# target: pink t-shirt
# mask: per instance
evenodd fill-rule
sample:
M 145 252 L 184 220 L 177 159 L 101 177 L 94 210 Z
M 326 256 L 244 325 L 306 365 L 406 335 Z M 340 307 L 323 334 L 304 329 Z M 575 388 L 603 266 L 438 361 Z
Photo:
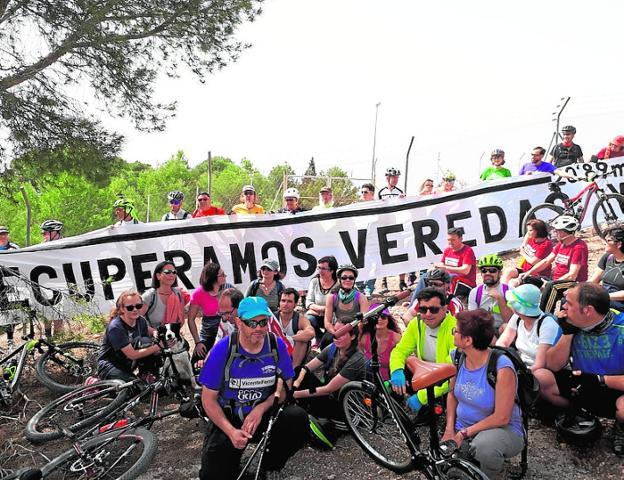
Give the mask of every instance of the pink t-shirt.
M 399 334 L 390 330 L 388 336 L 386 348 L 384 352 L 378 353 L 380 364 L 380 374 L 384 380 L 390 380 L 389 364 L 391 351 L 401 338 Z M 370 361 L 372 357 L 371 346 L 371 338 L 370 334 L 364 334 L 364 348 L 363 352 L 366 359 Z
M 214 296 L 207 292 L 201 287 L 197 287 L 191 295 L 190 305 L 198 305 L 202 310 L 204 316 L 215 316 L 219 313 L 218 302 L 218 296 Z
M 476 286 L 476 258 L 474 252 L 470 246 L 465 245 L 458 251 L 454 251 L 451 247 L 447 247 L 443 252 L 442 261 L 446 266 L 460 267 L 464 265 L 472 265 L 467 275 L 457 275 L 462 279 L 472 286 Z
M 556 255 L 553 263 L 553 272 L 552 276 L 553 280 L 557 280 L 562 276 L 568 273 L 572 264 L 580 265 L 580 270 L 576 279 L 577 282 L 583 282 L 587 281 L 588 275 L 588 248 L 586 243 L 582 240 L 577 238 L 572 244 L 566 246 L 559 242 L 554 248 L 553 253 Z
M 553 250 L 553 245 L 551 240 L 547 239 L 540 243 L 537 243 L 534 238 L 529 238 L 527 243 L 524 248 L 524 251 L 528 256 L 535 257 L 539 260 L 546 258 Z M 538 273 L 542 276 L 550 277 L 551 273 L 551 268 L 550 266 Z M 525 261 L 522 266 L 522 272 L 528 272 L 533 265 Z

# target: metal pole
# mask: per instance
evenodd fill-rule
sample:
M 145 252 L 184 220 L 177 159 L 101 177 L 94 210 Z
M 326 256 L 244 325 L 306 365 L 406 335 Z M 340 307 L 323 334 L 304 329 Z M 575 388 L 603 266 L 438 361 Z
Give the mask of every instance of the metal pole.
M 375 167 L 376 159 L 375 161 L 376 153 L 376 135 L 377 131 L 378 113 L 379 106 L 381 105 L 381 102 L 377 102 L 375 108 L 375 118 L 374 129 L 373 148 L 372 155 L 371 174 L 371 178 L 374 184 L 375 178 Z
M 549 155 L 551 148 L 557 145 L 560 135 L 559 131 L 560 119 L 562 113 L 571 98 L 572 97 L 561 97 L 562 104 L 555 106 L 559 109 L 558 112 L 553 112 L 553 115 L 556 115 L 556 119 L 552 119 L 555 121 L 556 125 L 547 150 L 546 151 L 546 155 Z
M 26 191 L 23 185 L 21 185 L 20 190 L 24 199 L 25 204 L 26 208 L 26 246 L 30 246 L 31 228 L 31 205 Z
M 415 138 L 416 137 L 412 136 L 410 142 L 406 155 L 405 163 L 405 167 L 404 188 L 404 193 L 407 194 L 407 190 L 408 170 L 408 163 L 410 152 Z
M 147 197 L 147 207 L 146 222 L 149 222 L 150 220 L 150 204 L 151 194 L 148 194 Z
M 211 196 L 212 195 L 211 188 L 211 183 L 212 177 L 211 179 L 212 163 L 211 151 L 208 151 L 208 173 L 207 171 L 208 179 L 208 192 Z

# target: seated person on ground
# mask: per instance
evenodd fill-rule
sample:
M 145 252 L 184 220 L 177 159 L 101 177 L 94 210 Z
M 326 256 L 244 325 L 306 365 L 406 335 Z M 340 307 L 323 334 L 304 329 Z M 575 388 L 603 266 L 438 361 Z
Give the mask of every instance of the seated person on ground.
M 509 347 L 513 344 L 524 362 L 532 371 L 545 367 L 547 351 L 554 345 L 560 335 L 560 328 L 554 317 L 539 310 L 540 294 L 539 288 L 533 285 L 527 284 L 506 291 L 506 298 L 514 313 L 506 326 L 504 331 L 496 343 L 499 346 Z
M 149 326 L 146 319 L 140 315 L 143 305 L 142 298 L 136 290 L 131 289 L 123 292 L 119 295 L 109 317 L 109 322 L 100 349 L 98 360 L 98 378 L 103 379 L 120 379 L 126 382 L 134 379 L 134 362 L 137 361 L 139 368 L 139 374 L 156 374 L 159 364 L 160 346 L 153 341 L 154 329 Z
M 483 280 L 483 284 L 479 285 L 471 290 L 468 300 L 468 309 L 473 310 L 480 308 L 490 312 L 494 316 L 497 335 L 503 331 L 513 312 L 509 307 L 505 299 L 505 294 L 509 286 L 500 283 L 503 264 L 502 259 L 496 254 L 488 254 L 479 258 L 477 264 Z
M 589 282 L 601 284 L 609 294 L 611 307 L 621 312 L 624 312 L 624 228 L 620 227 L 615 227 L 607 231 L 604 239 L 605 245 L 605 252 L 598 261 L 596 269 Z
M 494 337 L 495 329 L 493 316 L 483 309 L 460 312 L 457 317 L 457 326 L 454 331 L 456 347 L 464 354 L 456 376 L 452 379 L 447 399 L 447 418 L 443 441 L 453 439 L 459 446 L 462 452 L 467 453 L 478 462 L 481 470 L 490 478 L 494 478 L 502 469 L 506 458 L 510 458 L 520 454 L 524 447 L 525 435 L 520 408 L 515 401 L 517 377 L 513 364 L 506 355 L 499 355 L 496 366 L 497 371 L 495 387 L 490 386 L 486 373 L 491 353 L 490 345 Z
M 447 232 L 447 238 L 448 246 L 444 251 L 441 261 L 433 264 L 434 268 L 442 269 L 451 275 L 451 287 L 450 291 L 454 296 L 467 297 L 471 289 L 476 286 L 476 258 L 473 249 L 469 246 L 463 243 L 463 238 L 464 232 L 463 228 L 451 227 Z
M 502 283 L 506 283 L 511 287 L 516 287 L 522 282 L 518 277 L 522 274 L 529 271 L 536 263 L 545 258 L 552 252 L 553 244 L 549 237 L 548 227 L 544 221 L 537 219 L 531 219 L 527 224 L 527 232 L 523 238 L 522 244 L 519 251 L 520 257 L 516 268 L 505 269 L 503 274 Z M 539 272 L 539 276 L 546 280 L 551 280 L 551 268 L 549 264 L 548 266 Z
M 282 340 L 268 333 L 268 320 L 271 313 L 265 300 L 257 297 L 248 297 L 241 301 L 238 308 L 237 333 L 221 340 L 214 346 L 206 360 L 199 378 L 202 388 L 202 403 L 205 413 L 211 421 L 207 425 L 201 459 L 200 480 L 229 480 L 237 477 L 243 451 L 250 441 L 258 441 L 267 427 L 277 385 L 284 381 L 290 387 L 294 373 L 286 347 Z M 263 455 L 261 467 L 267 471 L 280 471 L 286 462 L 305 442 L 308 426 L 307 414 L 299 406 L 289 405 L 282 412 L 273 426 L 269 441 L 270 446 Z M 286 393 L 282 388 L 282 399 Z
M 566 291 L 566 302 L 563 307 L 567 320 L 562 324 L 563 335 L 556 344 L 547 353 L 547 367 L 533 372 L 539 381 L 543 398 L 557 407 L 566 408 L 570 406 L 572 389 L 576 391 L 574 398 L 575 405 L 585 408 L 596 415 L 615 419 L 613 445 L 614 452 L 618 455 L 624 455 L 624 315 L 609 309 L 610 300 L 607 292 L 600 286 L 593 283 L 581 283 Z M 571 370 L 564 367 L 571 362 Z
M 253 281 L 248 287 L 245 293 L 245 297 L 255 296 L 264 298 L 267 302 L 274 315 L 277 315 L 279 307 L 279 297 L 284 288 L 284 285 L 281 280 L 282 275 L 280 271 L 280 265 L 275 259 L 264 258 L 258 274 L 258 278 Z
M 293 367 L 300 366 L 304 361 L 310 347 L 311 341 L 314 337 L 314 330 L 305 316 L 296 311 L 295 308 L 299 299 L 299 293 L 293 288 L 286 288 L 280 294 L 280 307 L 277 318 L 282 329 L 284 335 L 293 348 L 292 353 L 292 359 Z
M 390 359 L 391 385 L 394 391 L 398 394 L 405 395 L 407 380 L 405 373 L 405 367 L 408 356 L 413 355 L 422 360 L 439 363 L 453 363 L 449 353 L 454 349 L 452 332 L 457 321 L 448 311 L 445 295 L 436 289 L 426 288 L 419 292 L 417 299 L 418 303 L 417 315 L 408 325 L 399 342 L 391 352 Z M 427 401 L 426 390 L 422 390 L 412 395 L 407 402 L 411 409 L 417 412 Z M 435 397 L 440 397 L 448 391 L 449 385 L 447 381 L 443 385 L 435 387 Z
M 307 310 L 306 317 L 315 330 L 316 343 L 320 344 L 324 329 L 324 321 L 327 296 L 331 297 L 330 292 L 337 284 L 336 270 L 338 269 L 338 264 L 335 256 L 324 256 L 318 260 L 317 273 L 310 281 L 307 292 L 305 305 Z
M 377 341 L 377 350 L 380 364 L 380 374 L 384 380 L 390 380 L 389 367 L 389 361 L 391 352 L 402 336 L 396 321 L 387 308 L 380 313 L 376 322 L 367 321 L 363 327 L 359 345 L 367 360 L 367 371 L 371 374 L 370 365 L 370 361 L 372 358 L 372 349 L 371 345 L 373 336 Z M 379 306 L 379 304 L 372 304 L 369 311 Z

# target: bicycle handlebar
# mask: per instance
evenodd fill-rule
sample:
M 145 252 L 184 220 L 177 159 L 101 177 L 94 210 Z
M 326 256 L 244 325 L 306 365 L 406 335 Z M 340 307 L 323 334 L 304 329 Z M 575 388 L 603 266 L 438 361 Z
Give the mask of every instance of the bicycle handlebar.
M 394 305 L 399 301 L 409 296 L 416 287 L 416 283 L 405 290 L 400 292 L 396 295 L 385 298 L 384 302 L 373 309 L 365 313 L 357 313 L 354 320 L 343 326 L 334 332 L 334 337 L 339 337 L 351 331 L 358 325 L 365 320 L 370 317 L 379 315 L 386 308 Z

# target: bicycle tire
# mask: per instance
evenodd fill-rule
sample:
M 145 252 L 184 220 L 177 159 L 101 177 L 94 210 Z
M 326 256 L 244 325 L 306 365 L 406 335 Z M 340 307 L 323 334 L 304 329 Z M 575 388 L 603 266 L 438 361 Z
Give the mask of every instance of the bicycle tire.
M 100 345 L 89 342 L 68 342 L 48 349 L 39 358 L 36 364 L 36 377 L 42 384 L 55 393 L 65 394 L 83 385 L 87 377 L 97 373 L 97 359 Z
M 592 214 L 592 222 L 596 233 L 603 239 L 606 231 L 610 226 L 621 225 L 624 220 L 624 195 L 613 193 L 609 194 L 606 194 L 596 202 Z M 600 218 L 600 214 L 603 214 L 602 218 Z
M 114 388 L 124 383 L 117 380 L 105 380 L 75 390 L 64 395 L 45 406 L 31 417 L 25 428 L 25 437 L 33 443 L 42 443 L 64 437 L 61 427 L 75 433 L 95 425 L 105 417 L 121 406 L 130 396 L 129 387 L 118 391 Z
M 562 192 L 554 192 L 550 194 L 545 198 L 544 203 L 555 204 L 555 205 L 564 207 L 564 201 L 565 201 L 569 200 L 569 196 L 566 194 Z
M 545 221 L 548 226 L 552 220 L 558 216 L 562 215 L 564 213 L 564 209 L 560 206 L 548 203 L 543 203 L 537 205 L 526 212 L 522 224 L 522 232 L 524 236 L 527 231 L 527 225 L 528 221 L 535 218 Z M 548 210 L 548 214 L 544 213 Z
M 42 478 L 50 480 L 63 480 L 88 478 L 92 480 L 103 479 L 132 480 L 148 470 L 157 450 L 157 438 L 151 431 L 141 428 L 108 432 L 94 437 L 80 444 L 81 455 L 73 448 L 63 453 L 42 468 Z M 118 451 L 115 447 L 121 447 Z
M 385 397 L 376 393 L 369 388 L 365 388 L 363 382 L 350 382 L 341 388 L 340 397 L 340 404 L 343 410 L 347 426 L 358 444 L 377 464 L 397 473 L 404 473 L 413 470 L 412 454 L 405 438 L 396 420 L 392 415 L 389 406 Z M 406 413 L 399 421 L 409 425 L 409 418 Z M 403 408 L 396 404 L 399 409 Z
M 453 458 L 444 463 L 449 468 L 438 467 L 441 472 L 440 478 L 448 480 L 489 480 L 489 478 L 475 465 L 463 459 L 457 458 Z

